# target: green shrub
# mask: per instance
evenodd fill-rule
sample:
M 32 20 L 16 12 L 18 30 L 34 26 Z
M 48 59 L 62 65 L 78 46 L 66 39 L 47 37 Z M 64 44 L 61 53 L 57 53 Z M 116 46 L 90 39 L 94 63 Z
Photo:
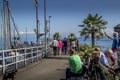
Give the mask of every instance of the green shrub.
M 89 59 L 92 52 L 93 52 L 94 48 L 91 47 L 87 45 L 83 45 L 79 46 L 80 51 L 79 55 L 82 56 L 80 57 L 86 60 L 88 60 Z

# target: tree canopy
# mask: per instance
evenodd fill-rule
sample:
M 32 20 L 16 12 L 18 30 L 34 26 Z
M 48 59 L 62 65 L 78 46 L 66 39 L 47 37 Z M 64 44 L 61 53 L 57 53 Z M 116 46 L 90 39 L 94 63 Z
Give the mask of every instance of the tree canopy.
M 100 16 L 96 13 L 95 15 L 89 14 L 88 15 L 83 21 L 83 24 L 78 26 L 82 27 L 82 29 L 83 30 L 79 31 L 81 36 L 85 36 L 84 40 L 85 40 L 89 37 L 91 37 L 92 43 L 92 47 L 96 46 L 95 45 L 95 38 L 98 39 L 99 39 L 103 36 L 102 29 L 103 29 L 107 28 L 105 26 L 107 23 L 107 21 L 104 21 L 102 18 L 102 16 Z

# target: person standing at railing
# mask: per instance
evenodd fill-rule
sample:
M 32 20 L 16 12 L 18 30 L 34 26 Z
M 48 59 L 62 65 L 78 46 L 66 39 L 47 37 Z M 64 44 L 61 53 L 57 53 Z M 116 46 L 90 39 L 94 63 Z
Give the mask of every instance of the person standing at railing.
M 73 40 L 71 43 L 71 48 L 75 50 L 76 52 L 76 46 L 77 48 L 76 42 Z
M 113 36 L 109 36 L 105 31 L 104 33 L 109 39 L 113 40 L 112 44 L 112 48 L 113 52 L 116 52 L 118 50 L 119 46 L 119 39 L 117 33 L 113 33 Z
M 53 53 L 55 57 L 58 53 L 58 42 L 55 38 L 52 43 L 53 49 Z
M 59 38 L 58 40 L 58 54 L 61 55 L 62 54 L 62 50 L 63 44 L 61 40 Z
M 67 38 L 64 38 L 63 43 L 63 53 L 66 55 L 68 51 L 68 42 Z

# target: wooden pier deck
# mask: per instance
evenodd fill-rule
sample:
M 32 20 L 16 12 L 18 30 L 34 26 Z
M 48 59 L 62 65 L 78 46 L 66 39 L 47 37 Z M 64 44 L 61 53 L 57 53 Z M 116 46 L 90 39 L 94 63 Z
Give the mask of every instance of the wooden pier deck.
M 67 66 L 68 68 L 68 57 L 70 56 L 66 55 L 59 55 L 57 56 L 52 56 L 41 60 L 41 61 L 33 63 L 34 64 L 29 65 L 26 67 L 19 69 L 17 73 L 16 74 L 15 80 L 65 80 L 65 70 Z M 0 79 L 1 80 L 2 78 Z

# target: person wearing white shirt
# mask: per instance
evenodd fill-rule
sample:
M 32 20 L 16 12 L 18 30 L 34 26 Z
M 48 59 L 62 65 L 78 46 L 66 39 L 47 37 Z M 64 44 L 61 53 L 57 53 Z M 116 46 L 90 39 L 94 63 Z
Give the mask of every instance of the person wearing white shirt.
M 55 57 L 58 53 L 58 42 L 55 38 L 52 43 L 53 45 L 53 53 Z

